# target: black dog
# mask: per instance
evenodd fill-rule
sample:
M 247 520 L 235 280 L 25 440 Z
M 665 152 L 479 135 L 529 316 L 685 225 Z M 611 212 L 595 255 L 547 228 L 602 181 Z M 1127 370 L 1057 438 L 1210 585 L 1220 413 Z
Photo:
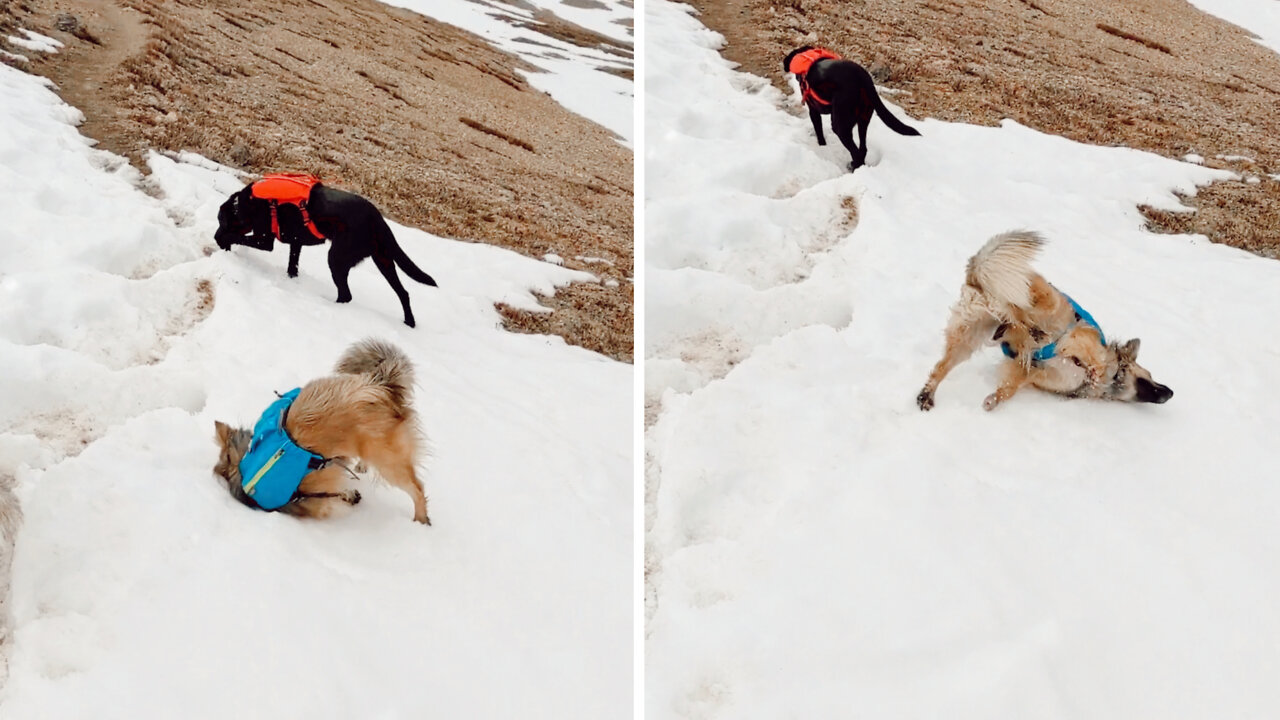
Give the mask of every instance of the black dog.
M 864 68 L 852 61 L 841 59 L 833 53 L 824 49 L 806 46 L 790 52 L 783 61 L 784 72 L 797 74 L 820 146 L 826 144 L 820 115 L 832 114 L 832 129 L 851 155 L 850 171 L 854 171 L 866 163 L 866 135 L 873 110 L 889 128 L 902 135 L 914 136 L 921 134 L 894 117 L 879 98 L 872 77 Z M 854 124 L 858 126 L 859 144 L 853 142 L 852 131 Z
M 370 257 L 401 301 L 406 326 L 415 327 L 408 294 L 395 271 L 396 264 L 412 279 L 436 287 L 434 279 L 416 266 L 397 243 L 391 230 L 378 210 L 370 201 L 358 195 L 327 187 L 307 176 L 269 176 L 233 194 L 219 209 L 219 226 L 214 239 L 224 251 L 238 244 L 270 252 L 276 239 L 291 246 L 287 274 L 296 278 L 301 247 L 330 241 L 328 264 L 338 293 L 337 303 L 352 301 L 347 275 L 355 265 Z M 263 190 L 280 186 L 280 180 L 294 183 L 296 196 L 289 198 Z

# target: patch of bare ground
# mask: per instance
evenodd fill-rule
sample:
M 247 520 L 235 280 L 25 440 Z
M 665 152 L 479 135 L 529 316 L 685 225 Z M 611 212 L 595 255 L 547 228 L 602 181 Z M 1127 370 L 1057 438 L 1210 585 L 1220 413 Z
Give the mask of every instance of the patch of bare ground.
M 1096 145 L 1124 145 L 1179 159 L 1191 152 L 1204 156 L 1207 165 L 1241 172 L 1243 180 L 1214 183 L 1186 200 L 1198 212 L 1177 214 L 1142 208 L 1153 231 L 1203 233 L 1213 240 L 1271 257 L 1280 257 L 1280 183 L 1268 176 L 1280 173 L 1280 56 L 1257 44 L 1245 30 L 1200 12 L 1183 0 L 1138 0 L 1122 3 L 1081 0 L 867 0 L 857 3 L 822 0 L 688 0 L 699 11 L 703 22 L 726 37 L 725 57 L 787 89 L 780 62 L 788 51 L 805 44 L 825 45 L 866 66 L 880 84 L 905 92 L 892 98 L 914 116 L 989 125 L 1007 117 L 1041 131 Z
M 580 47 L 597 49 L 614 56 L 630 59 L 634 56 L 632 48 L 607 36 L 567 21 L 549 10 L 541 9 L 534 12 L 532 22 L 516 23 L 520 26 Z
M 370 197 L 391 219 L 444 236 L 501 245 L 537 259 L 554 252 L 570 266 L 617 283 L 570 285 L 546 301 L 551 315 L 501 310 L 509 329 L 560 334 L 569 342 L 628 362 L 632 360 L 633 156 L 609 131 L 569 112 L 522 79 L 523 62 L 454 27 L 369 0 L 220 0 L 0 0 L 0 27 L 28 27 L 68 44 L 54 56 L 29 53 L 27 68 L 57 82 L 63 97 L 87 115 L 81 131 L 140 166 L 146 150 L 192 151 L 249 172 L 292 171 L 314 173 L 331 184 Z M 58 30 L 57 18 L 65 13 L 77 18 L 80 34 Z M 552 16 L 544 23 L 570 35 L 569 24 Z M 577 256 L 601 257 L 612 264 L 584 264 Z M 430 273 L 430 257 L 414 258 Z M 582 42 L 597 42 L 589 31 L 581 31 Z M 629 49 L 612 43 L 616 54 L 629 54 Z

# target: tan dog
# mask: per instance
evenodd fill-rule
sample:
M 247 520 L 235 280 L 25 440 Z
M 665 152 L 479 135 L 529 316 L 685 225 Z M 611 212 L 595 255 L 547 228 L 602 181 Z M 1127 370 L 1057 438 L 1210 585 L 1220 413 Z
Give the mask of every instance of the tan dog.
M 1173 394 L 1170 389 L 1153 381 L 1149 372 L 1135 362 L 1140 342 L 1137 338 L 1124 344 L 1106 343 L 1101 330 L 1084 311 L 1029 266 L 1045 242 L 1039 234 L 1027 231 L 1014 231 L 992 237 L 969 261 L 960 299 L 953 308 L 946 330 L 946 348 L 916 400 L 922 411 L 933 408 L 936 388 L 949 372 L 986 342 L 1001 340 L 1008 356 L 998 389 L 984 400 L 984 409 L 991 410 L 1014 395 L 1026 383 L 1065 396 L 1159 403 L 1166 402 Z
M 314 380 L 303 387 L 282 415 L 281 426 L 295 445 L 324 459 L 323 466 L 304 475 L 288 503 L 273 509 L 299 516 L 328 517 L 340 503 L 355 504 L 361 499 L 358 491 L 346 491 L 342 486 L 350 464 L 357 458 L 375 467 L 385 479 L 408 494 L 414 502 L 414 520 L 430 525 L 426 498 L 415 470 L 422 448 L 415 414 L 410 404 L 413 370 L 408 357 L 397 347 L 383 341 L 369 339 L 351 346 L 338 361 L 334 375 Z M 215 421 L 216 439 L 222 451 L 214 472 L 225 481 L 232 495 L 250 507 L 261 507 L 252 496 L 253 484 L 241 476 L 242 461 L 249 452 L 253 431 L 233 428 Z

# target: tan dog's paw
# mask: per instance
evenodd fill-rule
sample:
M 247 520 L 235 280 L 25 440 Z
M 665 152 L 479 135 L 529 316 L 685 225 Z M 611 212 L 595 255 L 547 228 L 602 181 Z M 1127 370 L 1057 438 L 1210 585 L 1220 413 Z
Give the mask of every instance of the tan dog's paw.
M 985 411 L 990 411 L 996 408 L 1000 404 L 1000 399 L 997 393 L 992 393 L 985 398 L 983 402 L 983 407 Z
M 916 398 L 918 406 L 921 411 L 927 411 L 933 408 L 935 404 L 933 393 L 926 388 L 921 391 Z
M 1092 388 L 1099 388 L 1103 383 L 1103 378 L 1106 372 L 1105 367 L 1100 367 L 1084 360 L 1077 356 L 1070 356 L 1070 360 L 1084 371 L 1087 384 Z

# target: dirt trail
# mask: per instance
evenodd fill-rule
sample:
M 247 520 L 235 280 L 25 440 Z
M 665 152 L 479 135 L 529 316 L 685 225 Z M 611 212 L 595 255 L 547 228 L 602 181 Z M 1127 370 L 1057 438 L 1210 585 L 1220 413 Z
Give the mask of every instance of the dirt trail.
M 0 28 L 28 27 L 67 44 L 57 54 L 25 53 L 32 61 L 19 66 L 57 82 L 64 98 L 87 115 L 81 132 L 139 165 L 147 149 L 196 152 L 248 172 L 305 171 L 372 199 L 391 219 L 445 236 L 501 245 L 534 257 L 555 253 L 570 266 L 602 276 L 602 284 L 577 283 L 545 301 L 556 312 L 538 315 L 499 307 L 511 329 L 559 334 L 569 341 L 629 362 L 632 357 L 633 157 L 609 131 L 573 114 L 525 82 L 519 71 L 530 67 L 463 30 L 369 0 L 283 0 L 269 4 L 247 0 L 0 0 Z M 551 16 L 546 25 L 595 47 L 603 38 Z M 73 15 L 84 30 L 74 34 L 57 28 L 59 14 Z M 614 55 L 627 58 L 631 49 L 604 37 Z
M 1136 0 L 1124 3 L 1070 0 L 872 0 L 854 3 L 823 0 L 690 0 L 705 24 L 727 37 L 723 55 L 786 89 L 780 62 L 788 51 L 804 44 L 826 45 L 866 66 L 881 85 L 905 91 L 892 98 L 914 116 L 990 125 L 1006 117 L 1039 130 L 1098 145 L 1127 145 L 1178 159 L 1192 152 L 1206 157 L 1206 165 L 1241 172 L 1243 179 L 1213 184 L 1188 202 L 1199 210 L 1191 215 L 1144 210 L 1154 230 L 1203 233 L 1214 240 L 1280 259 L 1280 183 L 1267 176 L 1280 174 L 1280 56 L 1256 43 L 1246 31 L 1201 12 L 1183 0 Z
M 111 125 L 125 118 L 124 108 L 102 96 L 113 91 L 113 77 L 124 61 L 142 50 L 150 35 L 142 14 L 128 8 L 120 7 L 108 0 L 84 0 L 81 23 L 84 28 L 92 27 L 91 35 L 93 41 L 69 41 L 60 53 L 63 57 L 61 63 L 49 65 L 49 77 L 58 84 L 60 95 L 70 104 L 80 109 L 87 118 L 80 128 L 83 135 L 100 140 L 98 146 L 120 152 L 123 147 L 113 147 Z

